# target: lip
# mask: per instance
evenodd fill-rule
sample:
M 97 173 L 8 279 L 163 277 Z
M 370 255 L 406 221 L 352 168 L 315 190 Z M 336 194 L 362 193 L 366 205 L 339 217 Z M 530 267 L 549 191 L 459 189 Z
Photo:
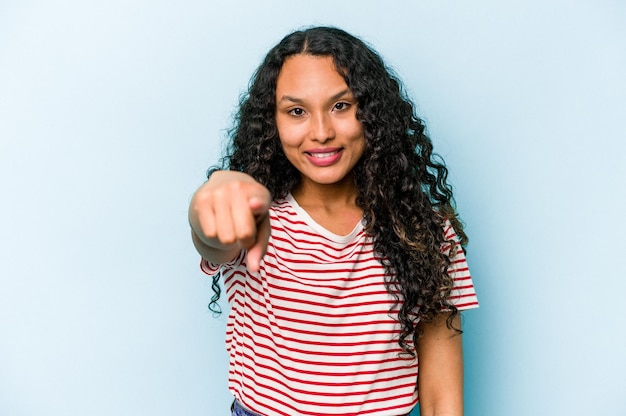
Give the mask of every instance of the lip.
M 304 153 L 309 162 L 314 165 L 320 167 L 324 167 L 332 165 L 336 163 L 341 157 L 343 149 L 341 148 L 326 148 L 324 149 L 312 149 L 305 152 Z

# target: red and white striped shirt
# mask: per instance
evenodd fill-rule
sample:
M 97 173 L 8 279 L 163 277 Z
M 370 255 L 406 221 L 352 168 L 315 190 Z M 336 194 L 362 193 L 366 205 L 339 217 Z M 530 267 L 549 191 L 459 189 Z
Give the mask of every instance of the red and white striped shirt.
M 229 389 L 250 410 L 269 416 L 357 415 L 385 416 L 407 414 L 417 403 L 417 361 L 403 356 L 397 342 L 400 328 L 394 313 L 388 313 L 395 300 L 384 287 L 384 269 L 374 255 L 372 240 L 360 222 L 349 235 L 341 236 L 331 233 L 313 220 L 291 196 L 273 202 L 270 209 L 271 237 L 258 274 L 247 271 L 244 252 L 228 263 L 220 265 L 202 261 L 201 269 L 210 276 L 221 271 L 231 309 L 227 326 L 226 343 L 230 358 Z M 459 310 L 477 307 L 478 303 L 463 252 L 459 250 L 453 261 L 455 285 L 451 298 Z M 449 225 L 445 231 L 450 237 L 455 232 Z

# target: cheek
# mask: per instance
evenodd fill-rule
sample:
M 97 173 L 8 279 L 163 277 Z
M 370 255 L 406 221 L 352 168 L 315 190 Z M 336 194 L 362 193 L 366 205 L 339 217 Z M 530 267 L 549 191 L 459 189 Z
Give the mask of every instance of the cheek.
M 364 135 L 364 130 L 362 124 L 358 121 L 354 120 L 349 123 L 344 123 L 341 127 L 337 132 L 354 142 L 362 141 L 364 145 L 365 140 Z
M 293 132 L 289 129 L 278 129 L 278 134 L 280 145 L 282 149 L 286 156 L 288 156 L 296 150 L 299 144 L 297 139 L 294 136 Z
M 299 158 L 298 156 L 300 152 L 297 144 L 290 140 L 284 140 L 281 135 L 280 141 L 280 145 L 283 154 L 286 159 L 292 166 L 296 166 L 299 162 Z
M 296 144 L 292 137 L 284 132 L 279 132 L 280 144 L 284 152 L 287 153 L 296 146 Z
M 290 147 L 296 147 L 300 145 L 303 141 L 306 136 L 306 130 L 302 126 L 292 125 L 278 125 L 277 130 L 280 140 L 283 149 Z
M 359 153 L 359 157 L 363 155 L 365 153 L 367 145 L 365 137 L 365 132 L 360 122 L 358 126 L 354 131 L 353 142 L 356 148 L 357 147 L 358 148 L 357 153 Z

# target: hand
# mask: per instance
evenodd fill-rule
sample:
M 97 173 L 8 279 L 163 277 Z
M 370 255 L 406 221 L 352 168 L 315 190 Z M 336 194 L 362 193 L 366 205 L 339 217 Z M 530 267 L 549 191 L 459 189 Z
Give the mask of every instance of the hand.
M 197 247 L 201 255 L 211 261 L 220 263 L 231 260 L 242 249 L 247 250 L 247 263 L 251 271 L 258 271 L 261 260 L 266 251 L 270 234 L 269 209 L 271 202 L 271 195 L 268 189 L 246 174 L 234 171 L 217 171 L 212 174 L 209 180 L 198 189 L 192 199 L 189 210 L 189 221 L 195 236 L 206 247 Z

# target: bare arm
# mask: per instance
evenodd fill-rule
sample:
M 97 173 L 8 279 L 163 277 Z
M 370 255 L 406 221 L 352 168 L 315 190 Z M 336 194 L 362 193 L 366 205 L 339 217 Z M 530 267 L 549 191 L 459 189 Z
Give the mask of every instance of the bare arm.
M 418 341 L 418 348 L 419 370 L 418 385 L 420 412 L 421 416 L 463 416 L 463 363 L 462 336 L 453 329 L 449 329 L 446 324 L 448 314 L 442 313 L 430 323 L 420 325 L 423 332 Z M 454 327 L 461 329 L 460 314 L 454 319 Z
M 271 197 L 269 191 L 247 174 L 231 171 L 219 171 L 212 174 L 210 179 L 197 190 L 192 199 L 189 209 L 189 221 L 192 231 L 192 238 L 194 245 L 201 256 L 212 263 L 223 263 L 232 259 L 243 249 L 248 250 L 248 264 L 252 271 L 258 270 L 260 261 L 265 252 L 270 230 L 268 213 Z

